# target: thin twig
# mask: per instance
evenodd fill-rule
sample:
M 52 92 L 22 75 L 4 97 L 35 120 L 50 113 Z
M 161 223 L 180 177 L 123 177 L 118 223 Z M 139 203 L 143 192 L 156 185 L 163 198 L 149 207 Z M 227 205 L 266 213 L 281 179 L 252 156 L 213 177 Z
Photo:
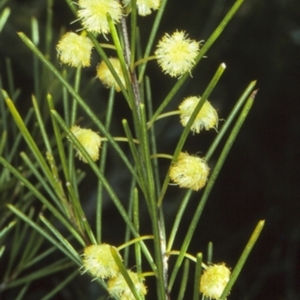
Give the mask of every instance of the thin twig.
M 127 27 L 126 22 L 126 18 L 124 15 L 121 20 L 121 24 L 122 32 L 124 40 L 124 55 L 125 59 L 129 72 L 132 84 L 133 91 L 137 110 L 139 118 L 140 118 L 140 108 L 141 100 L 139 87 L 135 69 L 130 67 L 130 59 L 131 53 Z

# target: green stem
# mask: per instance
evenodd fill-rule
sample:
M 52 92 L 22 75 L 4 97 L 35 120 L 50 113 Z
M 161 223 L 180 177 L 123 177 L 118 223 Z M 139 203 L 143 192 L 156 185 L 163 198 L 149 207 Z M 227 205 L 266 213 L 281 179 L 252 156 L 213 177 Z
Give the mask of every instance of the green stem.
M 189 274 L 189 269 L 190 261 L 187 259 L 186 258 L 184 265 L 183 271 L 183 275 L 181 280 L 179 294 L 177 299 L 179 300 L 183 300 L 184 298 L 185 293 L 187 285 Z
M 118 267 L 120 272 L 124 278 L 133 295 L 136 300 L 142 300 L 139 294 L 136 289 L 135 285 L 132 280 L 122 261 L 118 252 L 116 248 L 114 247 L 110 247 L 110 250 L 113 257 Z
M 68 257 L 74 262 L 78 265 L 81 265 L 81 261 L 80 257 L 76 251 L 75 250 L 71 251 L 69 250 L 74 247 L 70 246 L 70 247 L 66 249 L 65 246 L 63 246 L 47 232 L 35 222 L 33 221 L 17 208 L 15 206 L 8 204 L 8 208 L 25 222 L 28 224 L 37 231 L 60 250 Z
M 196 263 L 195 273 L 194 282 L 193 300 L 199 300 L 200 292 L 199 293 L 200 286 L 200 282 L 202 266 L 202 253 L 198 253 L 196 257 L 197 260 Z
M 262 220 L 260 221 L 259 221 L 246 246 L 240 258 L 237 263 L 237 264 L 232 273 L 230 279 L 225 288 L 220 298 L 219 299 L 221 300 L 226 298 L 240 273 L 246 261 L 256 242 L 264 226 L 265 222 L 266 221 Z
M 85 244 L 81 237 L 71 224 L 67 221 L 65 217 L 37 190 L 35 186 L 28 181 L 18 170 L 13 167 L 5 160 L 1 157 L 0 158 L 0 163 L 5 167 L 17 178 L 35 195 L 35 197 L 39 199 L 49 210 L 69 231 L 78 241 L 81 245 Z
M 131 22 L 131 36 L 130 47 L 131 45 L 130 54 L 131 52 L 130 59 L 130 68 L 131 72 L 135 70 L 134 69 L 135 65 L 134 66 L 136 53 L 137 31 L 137 13 L 136 0 L 132 0 Z
M 221 129 L 218 133 L 216 137 L 210 146 L 206 154 L 205 155 L 206 161 L 209 161 L 215 150 L 224 136 L 230 126 L 234 120 L 236 116 L 245 102 L 249 97 L 249 96 L 253 89 L 256 84 L 256 81 L 252 81 L 247 87 L 234 106 L 230 113 Z
M 99 244 L 101 243 L 102 237 L 102 216 L 103 210 L 102 212 L 103 206 L 102 208 L 103 202 L 103 185 L 101 181 L 99 181 L 98 184 L 97 190 L 96 211 L 96 238 Z M 114 88 L 111 88 L 109 96 L 108 103 L 106 110 L 106 115 L 105 126 L 107 130 L 109 130 L 111 125 L 113 109 L 115 97 L 115 92 Z M 104 143 L 102 149 L 101 148 L 100 166 L 100 170 L 104 175 L 105 173 L 105 169 L 107 160 L 108 144 L 109 143 Z
M 186 209 L 190 199 L 193 191 L 190 188 L 186 193 L 177 212 L 175 219 L 169 238 L 166 251 L 168 252 L 171 251 L 178 229 L 184 213 Z
M 163 233 L 164 229 L 160 220 L 159 215 L 158 209 L 156 205 L 156 198 L 155 187 L 153 177 L 153 172 L 150 154 L 150 150 L 146 118 L 145 107 L 142 103 L 140 106 L 141 118 L 141 140 L 140 142 L 141 146 L 142 162 L 144 165 L 144 176 L 147 183 L 147 187 L 145 196 L 149 211 L 151 219 L 153 231 L 154 239 L 154 247 L 157 270 L 158 294 L 159 299 L 164 299 L 168 298 L 166 294 L 167 280 L 167 265 L 165 262 L 165 241 Z

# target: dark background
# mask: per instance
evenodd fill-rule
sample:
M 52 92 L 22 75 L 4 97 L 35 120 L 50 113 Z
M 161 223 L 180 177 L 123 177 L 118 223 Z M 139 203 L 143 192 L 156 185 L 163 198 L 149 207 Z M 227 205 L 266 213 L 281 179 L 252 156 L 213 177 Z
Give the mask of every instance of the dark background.
M 176 108 L 181 99 L 190 95 L 201 95 L 220 63 L 224 62 L 227 68 L 220 82 L 209 99 L 218 109 L 220 117 L 224 119 L 238 98 L 250 81 L 257 80 L 258 93 L 252 110 L 224 166 L 206 207 L 195 238 L 189 251 L 194 254 L 198 251 L 206 252 L 206 246 L 209 241 L 214 241 L 214 262 L 225 262 L 233 268 L 257 222 L 261 219 L 266 219 L 265 228 L 246 264 L 229 298 L 246 300 L 259 299 L 289 300 L 300 299 L 300 250 L 299 144 L 300 58 L 300 2 L 296 0 L 276 0 L 270 1 L 246 0 L 242 7 L 193 73 L 193 77 L 180 91 L 177 97 L 167 110 Z M 21 96 L 24 102 L 29 101 L 33 84 L 31 76 L 31 55 L 16 35 L 16 31 L 30 32 L 30 18 L 35 15 L 44 27 L 46 1 L 11 1 L 7 3 L 12 9 L 12 14 L 4 31 L 0 36 L 1 73 L 4 74 L 4 57 L 10 57 L 17 75 L 15 84 L 23 90 Z M 194 0 L 178 1 L 169 0 L 158 38 L 165 32 L 171 32 L 177 29 L 187 31 L 192 39 L 206 40 L 234 2 L 217 0 L 213 1 Z M 150 76 L 155 74 L 155 78 L 152 82 L 154 98 L 158 102 L 165 96 L 176 80 L 159 73 L 156 64 L 152 63 L 148 69 Z M 54 22 L 55 32 L 54 41 L 57 41 L 61 25 L 75 30 L 80 24 L 68 25 L 74 18 L 63 1 L 56 0 L 54 4 Z M 190 136 L 185 149 L 190 152 L 205 152 L 215 133 L 203 133 L 203 140 L 198 136 Z M 161 133 L 164 151 L 170 153 L 180 130 L 180 126 L 171 129 L 166 122 Z M 166 207 L 171 216 L 176 206 L 171 199 L 166 199 Z M 118 218 L 113 209 L 107 204 L 107 219 Z M 197 196 L 183 227 L 188 225 L 199 196 Z M 84 297 L 77 295 L 79 299 L 94 299 L 93 290 L 88 290 Z M 56 283 L 57 277 L 40 283 L 39 288 Z M 70 299 L 71 292 L 67 289 L 56 299 Z M 75 282 L 81 284 L 84 291 L 89 282 L 78 277 Z M 111 226 L 110 237 L 118 232 L 118 222 Z M 142 37 L 147 34 L 147 24 L 151 23 L 152 17 L 148 17 Z M 87 71 L 85 76 L 94 76 L 93 71 Z M 124 117 L 122 109 L 115 118 Z M 108 92 L 99 88 L 100 94 Z M 182 228 L 183 235 L 187 228 Z M 116 238 L 116 243 L 122 243 Z

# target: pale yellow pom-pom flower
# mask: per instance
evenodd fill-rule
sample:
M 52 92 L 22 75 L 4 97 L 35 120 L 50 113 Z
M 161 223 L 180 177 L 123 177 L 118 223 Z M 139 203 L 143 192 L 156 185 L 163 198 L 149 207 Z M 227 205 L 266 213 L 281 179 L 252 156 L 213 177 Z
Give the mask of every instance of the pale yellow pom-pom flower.
M 219 299 L 223 292 L 225 287 L 227 284 L 230 278 L 230 270 L 223 264 L 219 264 L 221 265 L 216 265 L 208 266 L 207 268 L 202 275 L 200 279 L 200 291 L 203 295 L 209 299 Z
M 217 112 L 210 103 L 209 101 L 205 101 L 202 107 L 192 125 L 191 128 L 192 131 L 198 133 L 204 128 L 208 130 L 212 128 L 217 128 L 218 122 L 218 116 Z M 179 106 L 180 116 L 180 120 L 183 126 L 186 126 L 195 108 L 200 101 L 201 97 L 192 96 L 185 99 L 183 101 Z
M 117 275 L 119 271 L 119 269 L 116 264 L 110 250 L 111 245 L 107 244 L 101 244 L 99 245 L 92 245 L 88 246 L 84 249 L 83 258 L 82 275 L 86 272 L 90 272 L 93 277 L 98 278 L 105 279 L 113 277 Z
M 97 67 L 97 76 L 106 87 L 115 87 L 115 89 L 118 93 L 121 90 L 120 87 L 109 69 L 104 61 L 102 61 Z M 114 69 L 124 86 L 125 86 L 125 81 L 122 70 L 120 62 L 118 58 L 108 58 L 111 63 Z
M 81 20 L 84 27 L 87 30 L 94 33 L 99 33 L 106 34 L 110 31 L 109 26 L 107 19 L 107 14 L 108 12 L 114 22 L 114 23 L 118 23 L 122 16 L 122 8 L 119 2 L 115 0 L 79 0 L 78 3 L 79 6 L 78 15 Z
M 160 0 L 137 0 L 136 2 L 138 13 L 139 15 L 144 16 L 151 14 L 152 11 L 150 10 L 156 10 L 159 8 L 160 4 Z M 123 0 L 124 7 L 130 4 L 131 0 Z
M 169 34 L 165 34 L 158 44 L 155 53 L 158 63 L 162 69 L 164 73 L 168 74 L 173 77 L 178 77 L 191 70 L 195 63 L 195 60 L 199 52 L 200 48 L 200 43 L 193 40 L 189 39 L 184 31 L 176 31 L 170 36 Z
M 188 188 L 197 191 L 203 187 L 206 183 L 209 172 L 209 168 L 205 160 L 199 157 L 190 155 L 186 153 L 181 152 L 178 157 L 177 161 L 171 166 L 169 175 L 171 180 L 177 184 L 182 188 Z
M 114 277 L 112 278 L 108 281 L 107 286 L 109 292 L 112 297 L 118 297 L 118 299 L 123 300 L 134 300 L 136 299 L 130 289 L 121 273 L 119 273 Z M 140 296 L 146 295 L 147 291 L 145 284 L 143 283 L 144 279 L 140 279 L 137 274 L 129 270 L 127 271 L 130 277 L 133 282 L 137 292 Z
M 69 65 L 73 67 L 85 67 L 90 66 L 91 50 L 92 52 L 93 45 L 92 41 L 88 37 L 71 32 L 67 32 L 66 34 L 62 36 L 56 47 L 60 61 L 65 64 Z
M 90 129 L 84 129 L 79 126 L 73 125 L 70 130 L 75 136 L 87 152 L 91 157 L 93 161 L 97 161 L 99 159 L 99 155 L 101 143 L 101 138 L 98 133 L 95 132 Z M 87 161 L 79 150 L 77 150 L 77 155 L 79 159 L 86 163 L 87 163 Z

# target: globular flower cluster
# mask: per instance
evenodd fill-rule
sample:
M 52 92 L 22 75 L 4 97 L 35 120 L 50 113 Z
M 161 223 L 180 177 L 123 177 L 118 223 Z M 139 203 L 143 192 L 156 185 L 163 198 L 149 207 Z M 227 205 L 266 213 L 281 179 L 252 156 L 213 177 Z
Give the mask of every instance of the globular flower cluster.
M 139 15 L 144 16 L 151 14 L 152 11 L 150 10 L 156 10 L 159 8 L 160 4 L 160 0 L 136 0 L 136 3 Z M 131 0 L 123 0 L 124 7 L 130 4 Z
M 113 75 L 104 61 L 102 61 L 97 67 L 97 76 L 106 87 L 115 87 L 115 89 L 118 93 L 121 89 L 119 85 Z M 125 81 L 122 70 L 120 62 L 118 58 L 108 58 L 111 63 L 113 67 L 119 78 L 125 87 Z
M 109 25 L 107 19 L 107 14 L 109 14 L 114 22 L 115 23 L 119 23 L 122 16 L 122 6 L 118 1 L 114 0 L 79 0 L 78 3 L 79 6 L 78 15 L 85 29 L 91 32 L 95 33 L 106 34 L 110 32 Z
M 92 245 L 88 246 L 84 249 L 83 258 L 82 274 L 89 272 L 95 279 L 99 278 L 107 281 L 107 287 L 109 292 L 112 297 L 117 297 L 121 300 L 136 300 L 130 289 L 126 281 L 120 272 L 118 267 L 110 251 L 111 245 L 107 244 L 101 244 L 99 245 Z M 137 274 L 129 270 L 128 269 L 128 273 L 135 286 L 137 293 L 141 296 L 146 295 L 147 291 L 146 287 L 144 283 L 144 279 L 140 279 Z
M 181 152 L 178 157 L 177 161 L 171 166 L 169 174 L 171 180 L 177 184 L 182 188 L 189 188 L 193 190 L 197 191 L 203 187 L 206 183 L 209 172 L 209 168 L 205 160 L 199 157 L 190 155 L 186 153 Z
M 168 74 L 173 77 L 178 77 L 190 71 L 195 64 L 195 60 L 199 52 L 200 48 L 200 43 L 194 40 L 189 39 L 184 31 L 175 31 L 172 35 L 166 34 L 163 37 L 159 42 L 156 49 L 155 53 L 158 63 L 162 69 L 164 73 Z
M 90 272 L 93 277 L 98 278 L 105 279 L 113 277 L 118 274 L 119 270 L 111 253 L 109 244 L 102 244 L 98 245 L 90 245 L 84 249 L 83 258 L 83 270 L 82 275 L 86 272 Z
M 79 126 L 73 125 L 70 130 L 75 136 L 90 156 L 91 157 L 93 161 L 97 161 L 99 159 L 99 155 L 101 143 L 101 138 L 98 133 L 95 132 L 90 129 L 86 129 L 82 128 Z M 86 163 L 87 163 L 87 161 L 84 157 L 82 153 L 77 149 L 77 155 L 79 159 Z
M 112 278 L 108 281 L 107 286 L 109 292 L 112 297 L 116 297 L 121 300 L 134 300 L 136 299 L 130 289 L 121 273 L 118 273 L 117 276 L 116 276 Z M 128 273 L 130 277 L 134 284 L 135 288 L 137 292 L 140 296 L 146 295 L 147 291 L 146 287 L 142 280 L 139 278 L 137 274 L 129 270 L 128 269 Z
M 69 65 L 73 67 L 85 67 L 90 66 L 90 62 L 93 45 L 92 41 L 87 37 L 83 35 L 79 35 L 73 32 L 67 32 L 60 40 L 57 45 L 56 50 L 57 48 L 59 58 L 62 63 Z
M 220 265 L 216 265 L 208 266 L 207 268 L 202 275 L 200 279 L 200 292 L 209 299 L 219 299 L 221 296 L 223 292 L 225 287 L 229 281 L 231 272 L 230 272 L 229 268 L 226 267 L 225 264 L 218 264 Z
M 217 112 L 210 103 L 209 101 L 205 101 L 201 109 L 197 115 L 191 127 L 191 131 L 198 133 L 204 128 L 208 130 L 212 128 L 216 128 L 218 124 L 218 116 Z M 192 96 L 185 99 L 179 106 L 180 116 L 180 120 L 183 126 L 186 126 L 195 108 L 201 99 L 201 97 Z

